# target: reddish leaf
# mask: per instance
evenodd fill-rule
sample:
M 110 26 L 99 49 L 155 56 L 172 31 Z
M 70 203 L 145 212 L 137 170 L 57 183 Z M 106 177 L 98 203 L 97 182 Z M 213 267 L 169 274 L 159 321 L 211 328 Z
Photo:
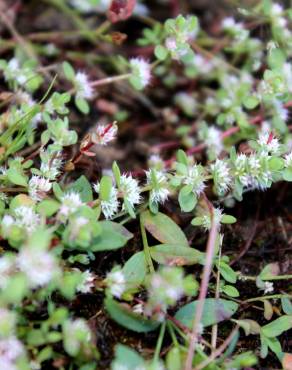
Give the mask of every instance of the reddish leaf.
M 134 8 L 136 4 L 136 0 L 112 0 L 112 1 L 107 14 L 108 18 L 112 23 L 116 23 L 116 22 L 125 20 L 130 17 L 133 12 Z

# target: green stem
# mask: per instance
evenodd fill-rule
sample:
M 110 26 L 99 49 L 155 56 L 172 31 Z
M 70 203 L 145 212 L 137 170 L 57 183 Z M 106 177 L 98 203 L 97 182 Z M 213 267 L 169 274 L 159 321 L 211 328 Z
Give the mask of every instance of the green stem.
M 174 347 L 179 347 L 179 344 L 173 328 L 173 324 L 172 322 L 168 320 L 167 323 L 167 328 L 172 339 L 173 343 L 176 346 Z
M 291 274 L 287 274 L 287 275 L 268 275 L 263 279 L 260 279 L 264 281 L 281 280 L 292 279 L 292 275 Z M 257 277 L 253 276 L 249 276 L 239 273 L 238 275 L 244 279 L 247 280 L 256 281 Z
M 150 250 L 147 239 L 146 231 L 143 222 L 141 215 L 140 218 L 140 226 L 142 238 L 143 245 L 145 257 L 149 270 L 151 273 L 155 272 L 154 266 L 152 260 Z
M 166 325 L 166 321 L 164 321 L 161 326 L 159 336 L 157 342 L 153 359 L 153 362 L 157 362 L 159 359 L 160 352 L 162 347 L 163 340 L 164 338 Z
M 277 294 L 273 295 L 259 297 L 251 298 L 244 301 L 244 303 L 247 303 L 257 301 L 262 301 L 272 299 L 290 298 L 292 298 L 292 295 L 290 294 Z

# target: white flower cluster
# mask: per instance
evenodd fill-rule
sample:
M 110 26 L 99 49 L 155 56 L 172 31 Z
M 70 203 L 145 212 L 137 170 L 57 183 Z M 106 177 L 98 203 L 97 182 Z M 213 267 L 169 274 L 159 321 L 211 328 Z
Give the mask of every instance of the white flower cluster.
M 48 192 L 50 191 L 52 187 L 52 183 L 47 179 L 43 177 L 37 176 L 32 176 L 32 177 L 29 182 L 28 187 L 29 195 L 32 199 L 36 201 L 40 201 L 46 197 Z
M 117 298 L 121 298 L 126 289 L 126 280 L 124 275 L 120 268 L 116 267 L 112 271 L 108 273 L 106 279 L 106 283 L 110 293 L 115 297 Z
M 150 193 L 149 198 L 151 203 L 157 204 L 162 203 L 162 204 L 167 200 L 170 193 L 170 191 L 168 187 L 168 180 L 166 175 L 164 172 L 153 169 L 148 170 L 150 171 L 146 171 L 147 182 L 146 185 L 150 187 Z
M 236 41 L 244 41 L 248 38 L 249 34 L 248 30 L 245 29 L 243 24 L 239 22 L 237 22 L 231 17 L 226 17 L 222 22 L 222 28 L 230 34 L 235 37 Z
M 213 208 L 213 220 L 214 224 L 218 227 L 220 226 L 221 221 L 223 214 L 222 215 L 222 210 L 218 208 Z M 206 230 L 210 230 L 211 228 L 211 217 L 209 213 L 202 215 L 202 225 Z
M 224 195 L 228 190 L 232 182 L 232 178 L 231 175 L 230 170 L 226 161 L 218 159 L 214 162 L 214 163 L 210 165 L 210 171 L 213 177 L 214 184 L 215 190 L 218 195 Z
M 64 343 L 64 347 L 67 353 L 73 356 L 75 356 L 80 352 L 84 345 L 88 346 L 89 342 L 91 341 L 92 335 L 90 329 L 88 325 L 84 319 L 77 319 L 73 320 L 68 320 L 64 323 L 63 327 Z
M 40 224 L 40 216 L 34 211 L 32 207 L 26 206 L 22 206 L 15 208 L 13 217 L 9 214 L 5 214 L 2 220 L 1 225 L 4 238 L 5 237 L 9 236 L 11 228 L 14 226 L 16 226 L 22 229 L 28 233 L 26 234 L 31 234 Z
M 87 74 L 79 71 L 79 72 L 76 73 L 74 81 L 76 90 L 76 98 L 79 99 L 83 99 L 88 100 L 92 98 L 93 96 L 93 89 L 88 78 Z
M 112 124 L 104 125 L 98 125 L 92 134 L 92 141 L 96 144 L 104 146 L 115 139 L 117 135 L 118 129 L 117 125 L 114 123 L 110 123 Z
M 173 305 L 185 294 L 184 281 L 183 271 L 178 268 L 163 267 L 160 271 L 153 273 L 147 285 L 148 295 L 148 299 L 144 311 L 145 314 L 151 316 L 156 313 L 156 319 L 162 321 L 169 306 Z
M 127 209 L 127 204 L 133 208 L 141 202 L 141 190 L 139 186 L 137 181 L 131 175 L 127 175 L 123 174 L 120 179 L 120 183 L 118 189 L 116 186 L 112 186 L 110 193 L 109 200 L 101 200 L 101 208 L 104 215 L 107 219 L 111 218 L 118 212 L 120 204 L 119 197 L 123 199 L 122 211 Z M 97 183 L 93 185 L 95 192 L 99 193 L 100 189 L 100 185 L 101 184 Z
M 51 152 L 47 150 L 42 149 L 40 153 L 41 162 L 40 171 L 41 176 L 42 176 L 52 181 L 56 180 L 58 176 L 59 176 L 61 172 L 60 171 L 63 164 L 63 162 L 61 158 L 61 152 L 57 151 L 58 152 Z
M 206 129 L 204 129 L 199 131 L 199 135 L 200 139 L 204 142 L 207 147 L 207 152 L 210 159 L 214 159 L 218 157 L 223 150 L 224 146 L 221 137 L 221 131 L 217 128 L 214 126 L 210 126 Z
M 264 284 L 264 294 L 266 294 L 273 293 L 274 289 L 274 287 L 273 282 L 265 281 Z
M 292 152 L 291 152 L 287 154 L 286 155 L 284 159 L 285 167 L 288 168 L 292 168 Z
M 138 87 L 142 88 L 146 87 L 150 82 L 151 78 L 151 67 L 149 63 L 143 59 L 141 58 L 131 58 L 129 64 L 130 62 L 130 66 L 132 74 L 132 75 L 135 79 Z
M 78 286 L 77 287 L 77 291 L 83 293 L 91 293 L 95 286 L 94 282 L 96 278 L 96 275 L 88 270 L 87 270 L 82 273 L 82 280 Z
M 28 245 L 21 248 L 16 260 L 17 267 L 25 274 L 28 280 L 30 287 L 33 288 L 41 287 L 47 285 L 53 278 L 59 274 L 59 268 L 55 257 L 49 251 L 38 248 L 38 246 L 32 246 Z
M 189 166 L 187 174 L 184 176 L 182 176 L 182 183 L 185 185 L 190 185 L 192 188 L 192 192 L 198 196 L 204 191 L 206 185 L 205 184 L 204 168 L 200 165 L 194 165 L 190 167 Z
M 81 199 L 79 193 L 72 191 L 69 192 L 64 194 L 61 199 L 61 205 L 58 213 L 58 217 L 62 222 L 66 222 L 68 220 L 69 216 L 76 212 L 78 208 L 82 206 L 84 204 Z
M 18 370 L 19 368 L 17 364 L 18 360 L 23 356 L 24 356 L 25 352 L 23 344 L 14 336 L 11 336 L 7 338 L 0 338 L 0 358 L 1 370 Z
M 261 154 L 275 154 L 275 155 L 279 154 L 280 150 L 280 144 L 277 138 L 273 136 L 273 134 L 266 131 L 260 133 L 257 142 L 259 144 L 261 152 Z

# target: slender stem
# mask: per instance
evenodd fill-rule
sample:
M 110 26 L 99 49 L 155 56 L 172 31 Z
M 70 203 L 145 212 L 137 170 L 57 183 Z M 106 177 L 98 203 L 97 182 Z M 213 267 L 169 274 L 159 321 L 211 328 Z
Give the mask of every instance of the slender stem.
M 173 324 L 172 322 L 168 320 L 167 323 L 167 328 L 168 330 L 174 345 L 176 346 L 174 347 L 178 347 L 179 345 L 178 341 L 173 328 Z
M 198 301 L 195 317 L 193 323 L 191 336 L 186 360 L 184 368 L 186 370 L 192 370 L 192 364 L 194 353 L 195 347 L 197 343 L 198 339 L 198 329 L 202 318 L 205 300 L 207 293 L 208 289 L 208 285 L 211 273 L 214 253 L 215 249 L 217 233 L 218 226 L 214 219 L 214 212 L 212 206 L 207 199 L 207 203 L 209 207 L 212 207 L 210 212 L 211 220 L 211 227 L 208 238 L 207 245 L 206 258 L 204 267 L 203 274 Z
M 166 321 L 164 321 L 161 326 L 158 339 L 157 342 L 153 359 L 153 362 L 157 362 L 159 359 L 159 355 L 161 351 L 163 341 L 165 333 L 166 323 Z
M 264 276 L 266 277 L 261 280 L 265 281 L 270 281 L 281 280 L 285 280 L 292 279 L 292 275 L 290 274 L 286 274 L 288 275 L 275 275 L 277 276 L 272 275 L 268 276 L 270 275 Z M 256 281 L 257 277 L 255 276 L 247 276 L 240 273 L 238 273 L 239 276 L 245 280 L 247 280 Z
M 147 239 L 146 231 L 144 226 L 142 217 L 140 215 L 140 226 L 144 251 L 145 256 L 148 267 L 151 273 L 155 272 L 154 266 L 152 260 L 150 250 Z
M 96 87 L 99 86 L 113 83 L 119 81 L 127 79 L 131 76 L 131 73 L 126 73 L 128 74 L 124 74 L 116 76 L 107 77 L 103 79 L 97 80 L 90 83 L 91 88 L 92 87 Z
M 292 298 L 292 294 L 276 294 L 274 295 L 265 296 L 259 297 L 251 298 L 244 301 L 243 303 L 248 303 L 257 301 L 261 301 L 273 299 L 290 298 Z
M 231 342 L 238 331 L 238 326 L 236 326 L 232 331 L 230 334 L 218 349 L 212 353 L 209 357 L 200 364 L 193 369 L 194 370 L 201 370 L 214 361 L 215 359 L 216 358 L 221 355 Z
M 216 350 L 217 339 L 218 331 L 218 324 L 214 324 L 212 327 L 212 329 L 211 344 L 213 349 Z M 220 298 L 220 268 L 218 268 L 217 271 L 216 283 L 215 298 L 218 299 Z M 218 266 L 220 267 L 222 248 L 221 243 L 220 242 L 219 251 L 218 262 Z

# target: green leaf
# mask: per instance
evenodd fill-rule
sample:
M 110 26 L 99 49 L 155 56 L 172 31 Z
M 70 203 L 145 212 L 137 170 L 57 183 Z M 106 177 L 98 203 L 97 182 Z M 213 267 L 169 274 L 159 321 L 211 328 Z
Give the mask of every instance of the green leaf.
M 71 64 L 66 61 L 62 63 L 62 65 L 64 73 L 66 78 L 71 81 L 74 80 L 75 76 L 75 72 Z
M 231 297 L 239 297 L 239 295 L 240 295 L 238 290 L 233 286 L 229 285 L 225 285 L 223 288 L 223 292 L 227 295 Z
M 193 248 L 184 246 L 180 246 L 175 244 L 162 244 L 150 248 L 151 257 L 158 263 L 166 265 L 176 266 L 191 265 L 198 263 L 204 264 L 205 254 Z
M 153 214 L 148 211 L 142 212 L 142 221 L 145 227 L 150 234 L 162 243 L 167 244 L 175 244 L 183 246 L 188 246 L 188 242 L 186 236 L 180 228 L 171 218 L 164 214 L 159 212 L 157 214 Z
M 142 284 L 146 276 L 147 270 L 147 266 L 144 252 L 140 251 L 131 256 L 124 265 L 122 270 L 126 280 L 128 284 L 133 284 L 136 286 L 138 286 Z
M 259 103 L 259 99 L 255 96 L 249 96 L 244 99 L 243 104 L 245 107 L 245 108 L 249 109 L 253 109 L 257 107 Z
M 224 279 L 230 283 L 235 283 L 237 280 L 237 275 L 236 273 L 231 267 L 221 260 L 220 263 L 220 265 L 218 267 L 220 271 L 220 273 L 223 277 Z
M 128 305 L 119 303 L 110 297 L 107 297 L 104 301 L 105 307 L 112 319 L 122 326 L 128 329 L 136 332 L 143 333 L 149 332 L 157 329 L 160 324 L 161 323 L 146 319 L 140 315 L 133 313 L 130 309 Z
M 271 319 L 273 315 L 273 307 L 269 300 L 264 300 L 264 316 L 266 320 L 271 320 Z
M 179 348 L 177 347 L 173 347 L 168 353 L 166 357 L 166 368 L 169 370 L 181 370 L 182 368 L 181 366 L 183 362 L 183 357 L 181 352 Z
M 84 175 L 82 175 L 72 184 L 67 188 L 67 190 L 72 191 L 79 193 L 81 200 L 86 203 L 89 202 L 93 201 L 93 197 L 92 188 L 90 183 Z
M 118 249 L 124 246 L 133 236 L 126 228 L 119 224 L 111 221 L 101 221 L 100 226 L 102 227 L 102 231 L 100 235 L 94 239 L 91 246 L 90 245 L 90 250 L 94 252 L 100 251 L 113 250 Z
M 56 183 L 53 183 L 53 192 L 55 196 L 58 200 L 62 200 L 61 199 L 64 193 L 63 192 L 63 191 L 58 183 L 54 182 Z
M 125 369 L 123 370 L 133 370 L 139 367 L 143 367 L 144 361 L 144 359 L 135 351 L 129 347 L 121 344 L 118 344 L 115 348 L 115 357 L 114 361 L 112 365 L 112 368 L 118 368 L 118 364 L 119 365 Z
M 120 181 L 121 175 L 120 170 L 116 162 L 117 161 L 114 161 L 112 166 L 112 170 L 115 178 L 116 183 L 119 188 L 120 185 Z
M 292 304 L 289 298 L 285 297 L 283 298 L 281 298 L 281 302 L 283 311 L 288 315 L 292 315 Z
M 284 168 L 283 175 L 283 179 L 288 182 L 292 182 L 292 168 L 286 168 L 285 170 Z
M 288 330 L 292 329 L 292 315 L 284 315 L 275 320 L 268 324 L 262 327 L 262 331 L 265 336 L 269 338 L 273 338 L 278 336 L 282 334 L 284 332 Z
M 27 176 L 20 172 L 22 171 L 17 171 L 17 169 L 13 168 L 9 168 L 7 171 L 7 176 L 9 181 L 14 184 L 17 185 L 26 187 L 27 185 Z
M 46 217 L 50 217 L 55 214 L 58 210 L 60 206 L 60 203 L 55 200 L 51 199 L 47 199 L 42 201 L 37 205 L 37 212 L 46 216 Z
M 231 321 L 232 321 L 238 324 L 244 331 L 246 336 L 251 335 L 256 335 L 260 334 L 261 327 L 260 326 L 256 321 L 249 319 L 236 320 L 232 319 Z
M 9 207 L 12 211 L 13 210 L 18 207 L 23 206 L 28 206 L 33 207 L 35 203 L 32 199 L 25 194 L 20 194 L 16 196 L 15 196 L 10 203 Z
M 283 169 L 284 165 L 284 160 L 281 158 L 276 157 L 272 157 L 269 161 L 269 169 L 273 171 L 278 171 Z
M 110 176 L 102 176 L 100 183 L 100 190 L 99 188 L 100 199 L 103 201 L 109 201 L 112 187 L 112 180 Z
M 221 223 L 226 224 L 232 224 L 237 222 L 237 220 L 234 216 L 230 215 L 228 215 L 224 214 L 221 219 Z
M 269 264 L 264 267 L 258 276 L 259 279 L 262 280 L 268 280 L 280 274 L 280 267 L 278 262 L 274 262 Z
M 161 45 L 157 45 L 155 48 L 154 53 L 157 58 L 157 59 L 161 60 L 165 60 L 166 59 L 168 54 L 168 50 L 163 46 Z
M 192 192 L 192 187 L 188 185 L 185 185 L 179 192 L 178 200 L 182 211 L 187 212 L 191 212 L 195 207 L 197 203 L 197 199 L 196 195 Z
M 76 98 L 75 96 L 75 104 L 77 108 L 78 108 L 80 112 L 84 114 L 88 114 L 90 110 L 89 104 L 88 103 L 85 99 L 81 98 Z
M 191 224 L 194 226 L 201 226 L 203 224 L 204 220 L 204 218 L 202 217 L 196 217 L 192 219 Z
M 187 155 L 184 150 L 179 149 L 176 154 L 177 160 L 179 162 L 185 165 L 186 166 L 188 166 L 188 159 Z
M 238 304 L 234 302 L 222 299 L 206 298 L 204 303 L 203 318 L 202 316 L 201 324 L 205 327 L 210 326 L 230 318 L 238 309 Z M 174 317 L 178 320 L 184 325 L 191 329 L 192 327 L 194 317 L 198 303 L 197 300 L 187 304 L 178 310 L 178 311 Z

